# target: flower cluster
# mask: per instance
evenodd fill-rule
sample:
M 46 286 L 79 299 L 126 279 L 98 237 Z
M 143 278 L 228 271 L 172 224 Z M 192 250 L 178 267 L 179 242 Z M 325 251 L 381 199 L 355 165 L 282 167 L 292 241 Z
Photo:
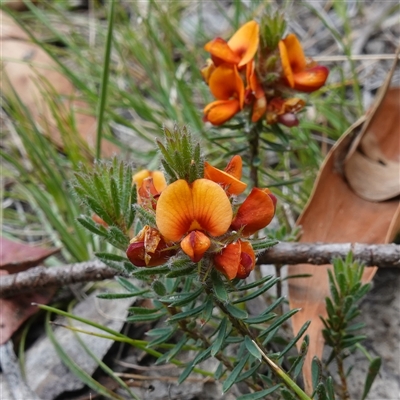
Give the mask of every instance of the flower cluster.
M 251 244 L 247 238 L 270 223 L 275 213 L 276 197 L 267 189 L 253 188 L 243 203 L 235 205 L 236 197 L 245 191 L 247 185 L 241 180 L 242 170 L 242 158 L 236 154 L 224 170 L 218 169 L 205 162 L 204 169 L 204 177 L 190 182 L 180 178 L 167 186 L 160 172 L 142 171 L 133 177 L 137 185 L 138 203 L 156 218 L 154 226 L 146 225 L 131 241 L 127 253 L 129 260 L 138 267 L 151 267 L 164 264 L 173 256 L 185 253 L 194 264 L 206 258 L 229 279 L 246 278 L 255 267 L 255 254 Z
M 284 39 L 280 37 L 275 41 L 268 37 L 271 33 L 271 27 L 263 28 L 260 36 L 260 25 L 255 21 L 250 21 L 245 24 L 227 41 L 217 38 L 207 43 L 203 48 L 210 53 L 211 58 L 202 70 L 202 74 L 216 100 L 207 105 L 204 109 L 204 120 L 210 122 L 214 125 L 220 125 L 224 123 L 246 107 L 250 108 L 251 121 L 256 122 L 265 116 L 267 123 L 272 124 L 278 122 L 290 127 L 299 124 L 296 115 L 305 105 L 304 100 L 293 96 L 293 91 L 306 92 L 312 92 L 323 86 L 329 74 L 328 69 L 306 58 L 298 38 L 293 34 L 288 34 Z

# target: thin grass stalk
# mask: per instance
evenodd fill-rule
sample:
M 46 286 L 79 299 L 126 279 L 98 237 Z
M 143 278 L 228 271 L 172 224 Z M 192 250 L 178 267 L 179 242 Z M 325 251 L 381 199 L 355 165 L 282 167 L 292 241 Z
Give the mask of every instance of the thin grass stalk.
M 132 339 L 121 333 L 102 325 L 58 309 L 50 306 L 33 303 L 41 309 L 69 318 L 76 320 L 103 331 L 109 333 L 109 335 L 86 331 L 85 330 L 70 326 L 63 326 L 66 328 L 76 332 L 80 332 L 98 337 L 129 344 L 139 349 L 156 358 L 160 358 L 163 354 L 151 348 L 147 347 L 148 342 L 143 340 Z M 205 376 L 214 377 L 213 373 L 199 368 L 195 368 L 192 370 Z M 183 362 L 171 358 L 170 363 L 180 367 L 186 366 Z M 175 345 L 164 344 L 159 347 L 170 349 Z M 193 350 L 193 348 L 189 346 L 188 350 Z
M 99 159 L 101 155 L 101 146 L 103 126 L 105 108 L 106 104 L 107 96 L 107 92 L 109 76 L 109 70 L 111 53 L 112 41 L 113 26 L 114 20 L 114 6 L 115 0 L 110 0 L 110 10 L 109 15 L 107 36 L 104 60 L 102 80 L 100 99 L 98 104 L 97 117 L 98 122 L 97 126 L 96 147 L 96 158 Z
M 123 388 L 129 393 L 132 398 L 136 400 L 141 400 L 136 394 L 132 392 L 128 386 L 119 376 L 115 375 L 114 371 L 109 367 L 91 351 L 76 331 L 72 331 L 75 337 L 83 348 L 87 353 L 97 364 L 101 369 L 113 379 Z M 71 302 L 68 308 L 68 312 L 72 311 L 73 302 Z M 71 319 L 68 319 L 70 326 L 74 327 L 72 323 Z

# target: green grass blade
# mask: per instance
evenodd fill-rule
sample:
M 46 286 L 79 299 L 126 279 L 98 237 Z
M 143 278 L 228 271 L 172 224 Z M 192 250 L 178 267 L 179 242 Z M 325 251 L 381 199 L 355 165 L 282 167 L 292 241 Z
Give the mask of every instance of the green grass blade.
M 105 50 L 103 70 L 100 98 L 98 105 L 97 117 L 98 121 L 97 127 L 96 148 L 96 158 L 99 159 L 101 155 L 101 145 L 104 119 L 108 85 L 109 75 L 110 59 L 112 43 L 113 32 L 114 16 L 114 8 L 115 0 L 110 0 L 110 8 L 108 22 L 107 38 Z

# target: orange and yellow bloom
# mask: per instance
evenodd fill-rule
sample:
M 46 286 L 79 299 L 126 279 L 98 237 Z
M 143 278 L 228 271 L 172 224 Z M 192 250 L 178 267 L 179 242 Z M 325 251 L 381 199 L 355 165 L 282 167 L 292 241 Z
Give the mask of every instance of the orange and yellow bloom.
M 232 37 L 228 42 L 220 38 L 217 38 L 207 43 L 204 47 L 206 51 L 210 52 L 212 62 L 201 71 L 210 89 L 216 100 L 205 107 L 204 112 L 204 120 L 210 122 L 214 125 L 220 125 L 230 119 L 237 113 L 242 110 L 244 105 L 245 87 L 243 80 L 240 74 L 240 70 L 253 60 L 259 45 L 259 25 L 254 21 L 250 21 L 241 27 Z
M 214 70 L 209 79 L 209 86 L 212 93 L 217 100 L 207 105 L 204 110 L 204 120 L 210 122 L 215 125 L 220 125 L 230 119 L 243 108 L 244 100 L 244 84 L 235 65 L 223 64 Z
M 177 255 L 180 250 L 188 256 L 192 262 L 197 263 L 205 258 L 229 279 L 245 279 L 255 267 L 256 257 L 251 244 L 246 238 L 269 224 L 274 216 L 276 199 L 268 189 L 260 189 L 254 188 L 240 206 L 231 203 L 233 197 L 240 195 L 248 186 L 240 180 L 242 175 L 242 160 L 240 156 L 234 156 L 223 171 L 205 162 L 204 177 L 190 182 L 184 179 L 179 179 L 168 185 L 164 185 L 162 176 L 160 187 L 153 184 L 154 173 L 142 172 L 135 178 L 142 207 L 155 216 L 155 226 L 146 225 L 131 241 L 127 251 L 128 258 L 135 265 L 141 267 L 152 267 L 167 263 L 170 258 Z M 152 207 L 148 207 L 150 198 Z
M 218 66 L 224 63 L 227 63 L 235 65 L 239 68 L 244 66 L 253 59 L 257 51 L 259 43 L 259 26 L 256 21 L 249 21 L 240 28 L 232 37 L 228 42 L 220 38 L 217 38 L 207 43 L 204 47 L 206 51 L 210 52 L 214 65 Z
M 231 204 L 223 189 L 217 184 L 207 179 L 200 179 L 196 180 L 191 184 L 184 180 L 180 179 L 167 187 L 162 193 L 157 203 L 156 220 L 157 226 L 161 234 L 168 240 L 176 242 L 182 240 L 181 245 L 182 250 L 195 262 L 199 261 L 204 253 L 210 245 L 204 235 L 208 235 L 214 237 L 222 235 L 227 232 L 231 223 L 233 214 Z M 198 232 L 194 236 L 192 232 Z
M 257 21 L 249 21 L 236 32 L 228 42 L 218 37 L 208 43 L 203 47 L 210 53 L 211 59 L 202 71 L 204 78 L 216 100 L 207 105 L 204 109 L 204 120 L 216 125 L 222 125 L 246 107 L 250 108 L 250 118 L 253 123 L 258 121 L 266 115 L 267 124 L 281 123 L 290 127 L 298 124 L 296 113 L 306 104 L 297 100 L 297 107 L 293 107 L 290 112 L 283 112 L 274 106 L 270 106 L 270 102 L 279 99 L 288 107 L 287 103 L 299 98 L 291 97 L 287 98 L 287 91 L 312 92 L 319 89 L 325 84 L 329 71 L 326 67 L 317 64 L 311 60 L 307 60 L 300 42 L 293 33 L 276 42 L 276 48 L 260 48 L 260 43 L 268 43 L 268 40 L 260 41 L 260 29 Z
M 305 56 L 300 42 L 295 34 L 289 34 L 284 39 L 279 42 L 279 49 L 283 71 L 284 78 L 290 87 L 298 91 L 307 92 L 312 92 L 318 89 L 324 85 L 330 71 L 326 67 L 318 65 L 312 61 L 308 62 Z

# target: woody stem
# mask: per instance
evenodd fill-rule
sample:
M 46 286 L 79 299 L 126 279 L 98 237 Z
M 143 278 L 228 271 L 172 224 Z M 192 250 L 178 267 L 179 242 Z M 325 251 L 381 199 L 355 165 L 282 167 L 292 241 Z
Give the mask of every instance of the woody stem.
M 249 133 L 249 137 L 250 159 L 250 179 L 252 183 L 253 187 L 258 187 L 258 178 L 259 156 L 259 124 L 254 124 L 251 129 Z

